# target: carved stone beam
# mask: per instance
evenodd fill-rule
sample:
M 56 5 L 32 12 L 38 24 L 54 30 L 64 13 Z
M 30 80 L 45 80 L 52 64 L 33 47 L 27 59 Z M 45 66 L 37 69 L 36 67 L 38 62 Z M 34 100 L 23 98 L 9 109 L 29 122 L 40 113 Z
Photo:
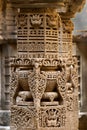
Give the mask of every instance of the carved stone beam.
M 58 12 L 65 13 L 65 16 L 71 17 L 70 18 L 74 16 L 75 13 L 81 11 L 81 10 L 83 7 L 86 1 L 87 0 L 26 0 L 28 1 L 22 0 L 8 0 L 11 4 L 12 2 L 13 7 L 18 8 L 54 8 L 58 9 Z
M 9 2 L 11 2 L 13 6 L 13 7 L 18 8 L 54 8 L 58 9 L 58 12 L 66 12 L 67 8 L 66 4 L 67 2 L 67 0 L 26 0 L 28 1 L 22 0 L 9 0 Z

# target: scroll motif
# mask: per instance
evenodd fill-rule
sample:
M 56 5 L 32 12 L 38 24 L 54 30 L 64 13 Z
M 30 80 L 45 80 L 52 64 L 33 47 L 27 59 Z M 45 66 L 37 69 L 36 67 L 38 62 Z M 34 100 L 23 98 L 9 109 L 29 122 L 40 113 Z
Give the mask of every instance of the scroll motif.
M 69 111 L 73 111 L 74 107 L 73 109 L 74 105 L 73 106 L 74 103 L 73 96 L 69 96 L 71 95 L 67 96 L 66 100 L 67 104 L 67 110 Z
M 15 106 L 11 107 L 11 126 L 14 126 L 20 129 L 21 128 L 34 128 L 32 129 L 36 128 L 35 113 L 34 109 L 33 108 L 29 108 L 17 107 L 19 106 L 15 107 L 17 106 L 13 107 Z
M 38 74 L 34 72 L 32 72 L 28 77 L 28 83 L 30 87 L 30 90 L 34 99 L 36 98 L 37 99 L 41 99 L 46 87 L 46 76 L 42 73 L 38 73 Z
M 65 71 L 64 69 L 61 73 L 59 70 L 57 77 L 57 82 L 59 91 L 63 98 L 65 99 L 66 89 L 66 76 Z

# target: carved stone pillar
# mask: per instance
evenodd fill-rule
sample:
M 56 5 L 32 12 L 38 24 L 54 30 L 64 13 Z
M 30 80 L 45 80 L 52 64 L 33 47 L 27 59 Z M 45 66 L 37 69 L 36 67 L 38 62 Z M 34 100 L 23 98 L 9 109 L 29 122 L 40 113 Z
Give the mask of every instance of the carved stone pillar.
M 69 2 L 64 2 L 63 0 L 59 2 L 50 2 L 50 8 L 47 2 L 38 2 L 38 6 L 34 3 L 29 1 L 22 5 L 22 1 L 18 3 L 15 7 L 18 7 L 18 12 L 16 17 L 17 19 L 17 56 L 11 60 L 11 76 L 10 89 L 11 111 L 11 130 L 43 130 L 47 129 L 64 130 L 78 130 L 78 70 L 77 61 L 76 57 L 72 57 L 72 24 L 69 17 L 68 19 L 62 17 L 64 12 L 66 11 L 64 7 Z M 12 4 L 14 5 L 14 0 Z M 42 4 L 43 6 L 45 8 L 42 8 Z

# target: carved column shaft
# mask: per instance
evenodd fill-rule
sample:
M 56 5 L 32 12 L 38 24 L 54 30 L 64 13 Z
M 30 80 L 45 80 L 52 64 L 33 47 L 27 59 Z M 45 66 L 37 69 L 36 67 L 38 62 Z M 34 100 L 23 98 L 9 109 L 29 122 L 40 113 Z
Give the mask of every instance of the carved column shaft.
M 39 6 L 38 8 L 34 8 L 36 4 L 35 3 L 33 8 L 27 8 L 26 2 L 23 9 L 20 4 L 20 8 L 16 17 L 17 19 L 17 56 L 11 60 L 11 64 L 12 70 L 10 90 L 11 106 L 11 128 L 17 130 L 43 130 L 47 129 L 64 130 L 78 130 L 78 70 L 77 61 L 76 57 L 72 57 L 72 34 L 73 26 L 69 16 L 68 18 L 64 17 L 63 7 L 66 2 L 62 1 L 58 3 L 59 12 L 54 5 L 54 8 L 42 8 L 42 3 L 38 2 Z M 46 7 L 48 5 L 46 1 L 45 3 Z M 31 1 L 30 3 L 31 7 L 32 5 Z

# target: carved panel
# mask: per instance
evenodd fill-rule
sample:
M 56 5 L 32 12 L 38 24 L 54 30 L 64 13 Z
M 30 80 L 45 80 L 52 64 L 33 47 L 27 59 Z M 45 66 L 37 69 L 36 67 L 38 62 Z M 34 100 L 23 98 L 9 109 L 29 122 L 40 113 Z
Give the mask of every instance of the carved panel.
M 18 129 L 22 128 L 20 129 L 26 128 L 30 129 L 28 128 L 35 129 L 36 127 L 35 112 L 33 108 L 23 107 L 14 106 L 12 107 L 11 108 L 11 126 L 13 126 L 17 129 Z
M 56 108 L 54 107 L 48 108 L 44 107 L 46 108 L 41 108 L 40 112 L 39 121 L 40 127 L 48 128 L 47 127 L 49 128 L 52 127 L 54 128 L 57 127 L 57 129 L 65 126 L 66 118 L 66 111 L 64 107 L 60 107 Z
M 34 98 L 34 99 L 37 98 L 41 99 L 42 96 L 46 87 L 46 76 L 42 73 L 43 74 L 33 72 L 33 73 L 30 74 L 28 78 L 28 83 L 30 87 L 30 91 L 31 91 Z
M 33 56 L 29 58 L 35 58 L 33 53 L 36 52 L 34 53 L 38 52 L 37 54 L 43 55 L 42 52 L 44 52 L 44 56 L 42 57 L 45 57 L 45 53 L 49 55 L 48 52 L 53 54 L 51 54 L 52 56 L 55 53 L 58 53 L 58 33 L 59 35 L 58 29 L 61 23 L 60 18 L 59 14 L 55 13 L 53 12 L 55 11 L 51 11 L 43 13 L 42 9 L 41 8 L 41 12 L 26 13 L 19 13 L 19 14 L 17 18 L 17 26 L 18 38 L 17 42 L 18 42 L 17 46 L 18 54 L 21 55 L 21 53 L 26 55 L 28 58 L 31 54 Z M 31 10 L 30 12 L 33 10 L 31 8 Z M 38 55 L 35 56 L 38 57 Z M 50 56 L 49 58 L 51 58 Z

